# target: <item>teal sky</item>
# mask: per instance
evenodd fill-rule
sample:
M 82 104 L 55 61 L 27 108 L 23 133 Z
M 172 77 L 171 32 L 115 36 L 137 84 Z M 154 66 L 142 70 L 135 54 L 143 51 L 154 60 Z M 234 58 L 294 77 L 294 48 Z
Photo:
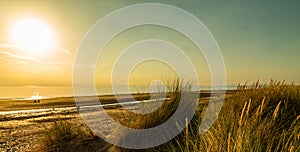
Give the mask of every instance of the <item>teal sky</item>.
M 300 8 L 300 1 L 261 1 L 257 0 L 249 1 L 202 1 L 198 0 L 178 1 L 171 0 L 157 1 L 125 1 L 121 0 L 109 1 L 75 1 L 71 0 L 51 1 L 32 1 L 28 0 L 24 1 L 0 1 L 0 85 L 69 85 L 72 81 L 72 68 L 75 55 L 81 40 L 92 25 L 102 17 L 114 10 L 133 4 L 148 2 L 154 2 L 174 5 L 187 11 L 199 18 L 208 28 L 218 43 L 223 54 L 227 72 L 227 84 L 243 83 L 247 81 L 252 81 L 259 80 L 266 82 L 272 79 L 294 81 L 298 84 L 300 83 L 300 64 L 299 60 L 300 54 Z M 107 73 L 111 67 L 112 61 L 117 55 L 119 50 L 126 47 L 136 41 L 148 38 L 164 39 L 172 42 L 185 50 L 188 55 L 200 65 L 195 65 L 199 73 L 201 81 L 205 85 L 209 84 L 209 72 L 202 56 L 196 53 L 195 48 L 185 37 L 173 31 L 159 27 L 145 27 L 147 26 L 129 30 L 122 33 L 111 42 L 107 47 L 97 66 L 96 75 L 98 83 L 103 84 L 110 84 L 104 82 L 109 81 L 110 75 Z M 55 42 L 57 46 L 47 56 L 39 57 L 32 55 L 26 55 L 15 48 L 9 39 L 10 31 L 13 24 L 21 19 L 33 17 L 44 22 L 50 27 L 55 36 Z M 137 67 L 130 78 L 133 84 L 137 84 L 143 81 L 143 78 L 150 80 L 160 77 L 165 77 L 174 72 L 169 67 L 158 63 L 149 62 Z M 167 70 L 154 70 L 158 67 L 169 69 Z

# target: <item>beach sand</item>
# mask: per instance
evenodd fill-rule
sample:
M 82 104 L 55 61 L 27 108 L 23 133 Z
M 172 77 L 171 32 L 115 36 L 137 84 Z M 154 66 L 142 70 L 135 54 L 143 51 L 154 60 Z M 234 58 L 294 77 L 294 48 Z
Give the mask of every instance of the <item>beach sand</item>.
M 40 103 L 35 103 L 31 100 L 0 100 L 0 151 L 29 151 L 38 147 L 43 134 L 47 127 L 51 126 L 51 122 L 62 120 L 71 120 L 79 126 L 85 125 L 82 119 L 77 110 L 74 97 L 58 97 L 56 98 L 43 99 Z M 84 105 L 91 105 L 95 103 L 99 103 L 99 98 L 102 104 L 106 104 L 117 103 L 116 98 L 112 95 L 105 95 L 107 96 L 91 97 L 93 96 L 80 97 L 76 99 L 77 104 Z M 126 119 L 126 110 L 120 106 L 115 107 L 106 108 L 105 112 L 114 118 L 122 119 Z M 109 124 L 112 123 L 108 120 L 101 120 L 102 128 L 98 131 L 103 135 L 109 135 L 113 130 Z M 146 100 L 150 98 L 149 94 L 134 94 L 133 97 L 140 100 Z M 210 97 L 210 93 L 208 92 L 201 96 L 200 102 L 206 103 Z M 15 113 L 11 111 L 39 109 L 46 109 L 51 109 L 49 110 L 40 111 L 34 112 L 19 112 Z M 118 99 L 124 100 L 124 102 L 132 100 L 129 95 L 118 95 Z M 99 113 L 94 113 L 90 115 L 102 115 Z

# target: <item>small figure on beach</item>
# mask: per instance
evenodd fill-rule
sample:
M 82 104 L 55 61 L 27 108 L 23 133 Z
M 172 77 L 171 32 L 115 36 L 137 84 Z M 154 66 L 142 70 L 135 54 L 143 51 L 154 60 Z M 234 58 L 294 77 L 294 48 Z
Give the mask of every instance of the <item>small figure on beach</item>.
M 34 92 L 34 95 L 32 96 L 34 103 L 40 103 L 40 100 L 39 91 L 37 88 Z

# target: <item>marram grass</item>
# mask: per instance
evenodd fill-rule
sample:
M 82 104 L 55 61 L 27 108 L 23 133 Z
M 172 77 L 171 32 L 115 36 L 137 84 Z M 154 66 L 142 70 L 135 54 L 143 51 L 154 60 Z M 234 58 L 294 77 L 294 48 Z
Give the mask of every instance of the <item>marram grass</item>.
M 195 116 L 193 121 L 188 125 L 189 133 L 184 132 L 170 142 L 158 148 L 158 150 L 167 149 L 170 151 L 240 151 L 238 152 L 249 151 L 300 151 L 300 87 L 292 84 L 288 84 L 285 82 L 271 80 L 269 84 L 262 85 L 257 82 L 250 86 L 244 85 L 238 87 L 238 91 L 230 97 L 226 98 L 221 111 L 217 119 L 211 128 L 202 135 L 198 135 L 198 128 L 201 121 L 201 111 Z
M 199 108 L 191 121 L 181 133 L 170 141 L 160 146 L 149 149 L 146 151 L 177 151 L 175 152 L 200 151 L 212 152 L 219 151 L 242 152 L 246 151 L 265 152 L 281 151 L 296 152 L 300 151 L 300 87 L 293 84 L 288 84 L 285 82 L 271 80 L 270 84 L 261 84 L 257 82 L 252 85 L 240 85 L 234 94 L 226 98 L 222 107 L 221 112 L 211 128 L 203 134 L 199 134 L 199 127 L 206 108 L 206 104 L 199 104 Z M 181 96 L 182 91 L 186 91 L 190 88 L 190 84 L 176 81 L 168 94 L 170 100 L 166 101 L 161 107 L 152 113 L 144 115 L 137 115 L 130 117 L 133 119 L 126 119 L 128 126 L 135 128 L 150 128 L 158 125 L 164 122 L 173 114 L 177 107 Z M 49 138 L 48 144 L 53 143 L 58 143 L 63 142 L 59 136 L 65 134 L 58 134 L 54 132 L 58 131 L 61 132 L 66 131 L 71 137 L 75 136 L 73 141 L 68 139 L 66 142 L 71 143 L 75 146 L 83 142 L 81 138 L 93 138 L 90 133 L 87 134 L 79 130 L 73 129 L 62 129 L 51 129 L 48 133 L 54 134 L 56 138 Z M 121 151 L 129 151 L 131 150 L 115 147 L 111 149 Z M 62 148 L 58 146 L 65 146 L 65 144 L 56 144 L 55 150 Z M 75 148 L 71 146 L 70 149 Z

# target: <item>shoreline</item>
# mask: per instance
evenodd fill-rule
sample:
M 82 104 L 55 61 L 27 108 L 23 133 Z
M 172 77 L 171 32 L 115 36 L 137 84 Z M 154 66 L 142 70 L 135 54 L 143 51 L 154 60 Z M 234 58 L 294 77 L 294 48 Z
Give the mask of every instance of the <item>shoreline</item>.
M 21 99 L 23 100 L 15 99 L 4 99 L 0 100 L 0 111 L 3 112 L 7 111 L 28 110 L 41 109 L 62 108 L 71 107 L 84 106 L 99 105 L 99 101 L 100 101 L 102 105 L 108 104 L 112 104 L 120 102 L 131 102 L 135 100 L 140 101 L 144 100 L 148 100 L 151 98 L 161 98 L 163 97 L 159 94 L 155 97 L 155 94 L 151 96 L 150 93 L 136 93 L 134 94 L 125 94 L 111 95 L 89 96 L 79 96 L 75 98 L 74 96 L 61 97 L 57 97 L 45 98 L 40 100 L 40 103 L 34 103 L 33 99 Z M 192 92 L 194 93 L 199 94 L 199 99 L 201 98 L 205 98 L 209 97 L 218 96 L 220 92 L 218 91 L 195 91 L 197 92 Z M 235 92 L 235 90 L 227 90 L 225 93 L 226 95 L 231 94 Z
M 103 94 L 93 95 L 86 95 L 78 96 L 79 98 L 86 97 L 98 97 L 111 96 L 128 95 L 146 94 L 150 94 L 149 92 L 145 92 L 141 93 L 137 92 L 133 92 L 131 93 L 120 93 L 116 95 L 112 93 Z M 34 100 L 34 98 L 32 97 L 0 97 L 0 101 L 5 100 L 16 100 L 20 101 L 25 100 Z M 76 96 L 72 95 L 65 95 L 63 96 L 39 96 L 41 97 L 37 99 L 47 99 L 64 98 L 73 98 Z M 230 89 L 226 90 L 213 90 L 214 92 L 225 91 L 227 95 L 227 92 L 234 92 L 238 90 L 236 89 Z M 200 94 L 203 93 L 212 93 L 212 90 L 201 90 L 197 91 L 190 91 L 193 92 L 199 92 Z

